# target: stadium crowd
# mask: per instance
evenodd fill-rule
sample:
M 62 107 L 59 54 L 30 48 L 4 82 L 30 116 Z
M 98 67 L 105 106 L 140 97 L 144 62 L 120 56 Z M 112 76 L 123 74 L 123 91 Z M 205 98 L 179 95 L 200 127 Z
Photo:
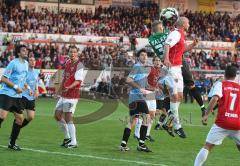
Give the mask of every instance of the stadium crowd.
M 60 11 L 59 15 L 44 9 L 40 12 L 28 9 L 22 9 L 18 6 L 12 7 L 0 6 L 0 32 L 31 32 L 40 33 L 59 34 L 109 36 L 119 36 L 138 37 L 148 37 L 151 32 L 151 22 L 159 17 L 158 5 L 152 4 L 150 7 L 134 8 L 113 7 L 105 8 L 100 7 L 96 8 L 95 13 L 79 11 L 71 12 Z M 186 38 L 190 39 L 199 38 L 199 40 L 218 41 L 235 41 L 240 40 L 240 15 L 232 17 L 228 14 L 196 12 L 192 12 L 188 10 L 181 14 L 189 18 L 190 22 L 190 28 Z M 116 46 L 110 46 L 106 47 L 100 46 L 87 46 L 80 52 L 80 57 L 86 68 L 103 70 L 108 67 L 131 67 L 135 62 L 135 57 L 123 48 Z M 59 69 L 63 68 L 68 52 L 67 46 L 62 44 L 28 44 L 28 55 L 36 58 L 36 68 L 41 69 Z M 201 69 L 220 69 L 224 70 L 226 66 L 230 63 L 240 66 L 239 58 L 234 54 L 228 51 L 210 51 L 203 50 L 199 51 L 194 51 L 185 56 L 192 68 Z M 6 50 L 0 50 L 0 67 L 5 67 L 11 60 L 15 58 L 14 53 L 14 44 L 9 43 Z M 202 81 L 200 78 L 196 80 Z M 119 91 L 118 86 L 116 90 Z M 116 86 L 119 84 L 115 83 Z
M 131 67 L 135 62 L 135 57 L 129 55 L 125 49 L 114 46 L 109 46 L 105 47 L 99 46 L 87 46 L 82 50 L 80 52 L 80 58 L 84 64 L 86 68 L 93 69 L 104 69 L 108 67 Z M 61 69 L 64 65 L 66 58 L 68 58 L 68 49 L 66 45 L 52 44 L 41 44 L 37 45 L 33 44 L 28 44 L 28 56 L 32 58 L 32 56 L 36 58 L 36 69 Z M 0 50 L 0 67 L 5 67 L 9 62 L 15 58 L 14 49 L 14 45 L 9 45 L 5 51 Z
M 39 33 L 62 34 L 88 35 L 107 36 L 126 36 L 147 37 L 150 33 L 151 22 L 159 17 L 159 11 L 157 5 L 151 5 L 151 7 L 137 8 L 109 7 L 109 8 L 96 7 L 95 13 L 79 11 L 71 12 L 60 11 L 60 14 L 56 14 L 45 9 L 40 12 L 38 12 L 26 8 L 22 10 L 19 6 L 11 7 L 2 6 L 0 8 L 0 32 L 32 32 Z M 188 10 L 181 14 L 188 17 L 190 21 L 190 29 L 187 36 L 189 40 L 196 37 L 201 40 L 216 41 L 235 41 L 239 38 L 240 30 L 240 15 L 231 17 L 228 13 L 222 14 L 216 12 L 214 13 L 192 12 Z
M 80 51 L 80 57 L 86 68 L 93 69 L 104 69 L 108 67 L 131 67 L 135 62 L 135 56 L 128 52 L 123 48 L 115 46 L 106 46 L 108 47 L 100 46 L 93 46 L 89 45 L 91 46 L 87 46 Z M 29 57 L 33 56 L 37 59 L 36 68 L 41 69 L 61 69 L 63 66 L 67 57 L 68 49 L 66 45 L 58 44 L 28 44 L 28 53 Z M 230 63 L 240 67 L 240 61 L 236 54 L 233 54 L 229 51 L 206 51 L 202 50 L 192 52 L 185 56 L 188 62 L 192 68 L 199 69 L 224 70 L 226 66 Z M 11 60 L 15 58 L 14 51 L 14 46 L 9 45 L 5 51 L 0 50 L 0 67 L 5 67 Z

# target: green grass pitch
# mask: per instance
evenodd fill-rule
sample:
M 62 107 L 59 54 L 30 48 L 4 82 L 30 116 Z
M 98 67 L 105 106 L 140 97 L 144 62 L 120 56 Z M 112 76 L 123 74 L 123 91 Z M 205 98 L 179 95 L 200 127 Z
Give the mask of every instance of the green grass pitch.
M 143 165 L 192 166 L 196 155 L 204 143 L 207 134 L 215 117 L 210 115 L 209 124 L 206 128 L 200 124 L 200 112 L 197 104 L 181 104 L 180 113 L 183 120 L 183 126 L 187 135 L 187 139 L 182 139 L 178 137 L 172 138 L 163 130 L 156 131 L 152 129 L 151 134 L 155 139 L 155 143 L 145 142 L 153 151 L 153 153 L 144 153 L 136 151 L 137 142 L 133 137 L 133 131 L 128 144 L 131 149 L 129 152 L 121 152 L 117 150 L 120 143 L 123 131 L 124 125 L 119 119 L 123 119 L 128 115 L 128 111 L 127 107 L 120 103 L 117 110 L 114 113 L 107 117 L 89 124 L 80 124 L 76 126 L 77 130 L 77 136 L 79 147 L 75 149 L 66 149 L 59 146 L 62 142 L 64 136 L 53 117 L 53 111 L 57 100 L 46 98 L 41 98 L 37 100 L 37 106 L 36 117 L 32 123 L 22 130 L 18 143 L 24 149 L 20 152 L 9 151 L 5 146 L 7 145 L 12 123 L 12 114 L 10 114 L 0 129 L 0 166 L 64 166 L 69 165 L 92 166 L 122 166 Z M 226 139 L 221 146 L 216 147 L 209 156 L 205 166 L 223 166 L 227 165 L 236 166 L 240 166 L 240 155 L 232 140 Z M 75 116 L 82 116 L 95 111 L 102 106 L 102 103 L 81 99 L 78 104 Z

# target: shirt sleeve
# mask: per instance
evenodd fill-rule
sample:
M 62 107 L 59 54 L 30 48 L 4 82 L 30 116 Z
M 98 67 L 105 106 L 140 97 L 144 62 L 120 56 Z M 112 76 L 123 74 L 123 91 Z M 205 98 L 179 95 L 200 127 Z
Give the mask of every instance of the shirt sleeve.
M 15 61 L 10 62 L 4 71 L 3 76 L 8 77 L 6 78 L 10 78 L 11 75 L 14 68 L 14 63 L 12 63 Z
M 75 80 L 83 81 L 84 67 L 82 63 L 80 63 L 77 68 L 77 70 L 74 77 L 75 77 Z
M 212 96 L 216 96 L 215 95 L 219 97 L 220 98 L 223 96 L 222 91 L 222 82 L 217 82 L 213 88 L 212 92 Z
M 138 67 L 135 65 L 134 65 L 131 71 L 128 76 L 130 78 L 135 79 L 135 78 L 137 74 L 138 68 L 140 67 Z
M 169 45 L 171 46 L 169 47 L 172 47 L 177 44 L 180 40 L 181 38 L 181 34 L 176 30 L 175 30 L 171 32 L 168 36 L 165 43 Z

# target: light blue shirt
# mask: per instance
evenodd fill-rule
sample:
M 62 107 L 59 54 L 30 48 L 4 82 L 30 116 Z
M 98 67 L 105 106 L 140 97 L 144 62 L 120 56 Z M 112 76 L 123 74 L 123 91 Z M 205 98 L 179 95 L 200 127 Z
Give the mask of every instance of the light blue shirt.
M 18 87 L 22 89 L 24 88 L 24 84 L 26 83 L 26 79 L 28 70 L 28 62 L 24 60 L 25 61 L 21 61 L 19 58 L 15 58 L 17 59 L 12 60 L 8 65 L 4 71 L 3 75 L 16 85 L 18 85 Z M 15 90 L 11 87 L 8 86 L 4 83 L 2 83 L 2 89 L 0 89 L 0 94 L 8 95 L 8 96 L 16 98 L 21 98 L 22 96 L 22 94 L 17 94 Z
M 133 66 L 133 68 L 128 77 L 132 78 L 134 82 L 140 86 L 141 88 L 145 89 L 147 86 L 148 85 L 147 78 L 149 74 L 149 69 L 139 62 Z M 146 99 L 143 95 L 138 88 L 134 88 L 132 87 L 129 93 L 129 103 L 131 103 L 135 101 L 139 101 L 146 100 Z
M 27 85 L 32 89 L 30 90 L 34 93 L 33 94 L 35 93 L 38 86 L 38 78 L 40 71 L 35 69 L 29 69 L 28 74 L 27 72 L 27 77 L 26 81 Z M 34 94 L 33 96 L 30 96 L 29 90 L 28 89 L 24 91 L 23 92 L 23 96 L 27 98 L 27 99 L 33 101 L 31 100 L 35 100 Z

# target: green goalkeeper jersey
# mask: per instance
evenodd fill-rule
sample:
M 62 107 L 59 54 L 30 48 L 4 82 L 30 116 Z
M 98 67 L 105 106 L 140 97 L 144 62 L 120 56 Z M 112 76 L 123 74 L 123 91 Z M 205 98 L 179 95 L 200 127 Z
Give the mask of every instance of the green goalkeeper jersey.
M 167 30 L 163 33 L 156 33 L 151 35 L 148 39 L 149 42 L 155 53 L 158 57 L 162 59 L 163 57 L 164 50 L 165 40 L 166 40 L 169 33 L 169 30 Z

